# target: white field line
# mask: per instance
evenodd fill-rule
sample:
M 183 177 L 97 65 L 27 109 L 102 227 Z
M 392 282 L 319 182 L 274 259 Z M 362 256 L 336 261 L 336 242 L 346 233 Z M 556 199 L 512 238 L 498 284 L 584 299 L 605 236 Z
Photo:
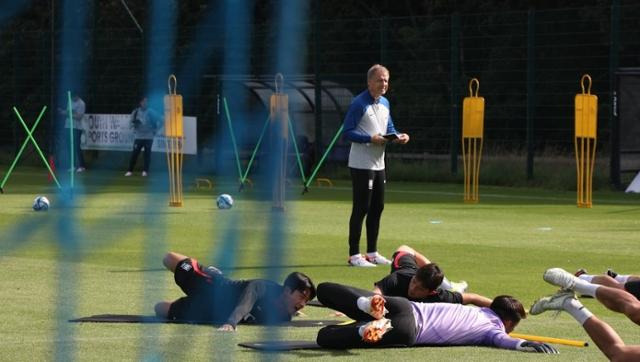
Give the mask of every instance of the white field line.
M 508 199 L 521 200 L 536 200 L 559 201 L 565 201 L 575 203 L 576 199 L 575 197 L 560 197 L 524 195 L 511 195 L 499 194 L 481 193 L 480 196 L 484 198 Z M 432 191 L 412 190 L 402 190 L 386 188 L 385 193 L 413 194 L 440 195 L 462 197 L 464 193 L 460 192 Z M 608 200 L 601 200 L 594 198 L 593 200 L 594 204 L 611 204 L 640 205 L 640 201 L 636 200 L 618 200 L 614 201 Z M 334 186 L 332 189 L 341 190 L 351 190 L 351 187 Z M 322 189 L 326 190 L 327 188 Z

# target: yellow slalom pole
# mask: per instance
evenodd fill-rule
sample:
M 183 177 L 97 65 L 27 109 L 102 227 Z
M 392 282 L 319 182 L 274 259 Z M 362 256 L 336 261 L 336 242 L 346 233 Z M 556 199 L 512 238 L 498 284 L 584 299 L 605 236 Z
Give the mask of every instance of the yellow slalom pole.
M 288 109 L 288 95 L 284 93 L 284 76 L 280 73 L 275 74 L 275 92 L 270 99 L 270 115 L 272 131 L 271 138 L 271 144 L 273 148 L 271 151 L 276 153 L 274 176 L 272 195 L 273 202 L 272 205 L 272 210 L 277 211 L 285 211 L 285 191 L 286 177 L 287 155 L 289 130 L 288 129 L 289 120 Z
M 584 74 L 580 81 L 582 93 L 575 96 L 575 129 L 574 140 L 576 156 L 577 172 L 577 206 L 583 208 L 592 208 L 592 181 L 595 158 L 595 153 L 597 141 L 597 107 L 598 99 L 596 95 L 591 94 L 591 78 L 588 74 Z M 585 81 L 587 81 L 588 85 L 585 91 Z
M 164 99 L 165 121 L 165 137 L 170 189 L 170 197 L 169 206 L 175 207 L 179 207 L 183 206 L 182 177 L 183 145 L 184 136 L 183 127 L 183 107 L 182 96 L 176 93 L 177 81 L 173 74 L 169 76 L 168 83 L 169 94 L 165 95 Z
M 518 338 L 537 342 L 541 342 L 571 346 L 578 347 L 588 347 L 588 342 L 584 341 L 575 340 L 551 337 L 532 335 L 516 333 L 510 333 L 509 335 L 514 338 Z
M 485 101 L 483 97 L 478 97 L 479 82 L 475 77 L 469 81 L 469 88 L 470 96 L 463 99 L 463 107 L 462 147 L 464 174 L 464 203 L 477 203 L 479 200 L 479 174 L 483 140 L 484 117 Z M 475 93 L 473 88 L 475 83 Z

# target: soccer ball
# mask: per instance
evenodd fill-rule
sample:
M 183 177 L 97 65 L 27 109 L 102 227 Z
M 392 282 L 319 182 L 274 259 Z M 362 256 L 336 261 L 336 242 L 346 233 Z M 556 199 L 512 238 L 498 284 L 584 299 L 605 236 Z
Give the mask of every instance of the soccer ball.
M 50 203 L 46 196 L 39 196 L 34 199 L 32 207 L 34 211 L 47 211 L 49 208 Z
M 218 208 L 221 209 L 230 209 L 233 205 L 234 201 L 232 197 L 230 195 L 226 194 L 222 194 L 217 197 L 216 203 Z

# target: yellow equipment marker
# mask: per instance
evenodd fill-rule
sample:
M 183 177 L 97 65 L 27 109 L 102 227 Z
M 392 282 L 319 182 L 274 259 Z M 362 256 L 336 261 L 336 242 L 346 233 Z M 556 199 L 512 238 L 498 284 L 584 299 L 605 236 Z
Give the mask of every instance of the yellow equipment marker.
M 576 340 L 567 339 L 550 337 L 533 335 L 524 334 L 516 333 L 510 333 L 509 335 L 514 338 L 518 338 L 527 340 L 531 341 L 551 343 L 577 347 L 588 347 L 588 342 Z
M 164 97 L 165 134 L 166 150 L 169 174 L 170 194 L 169 206 L 178 207 L 182 206 L 183 202 L 182 175 L 183 151 L 184 136 L 183 127 L 183 104 L 181 95 L 176 94 L 177 82 L 175 75 L 171 74 L 168 79 L 169 94 Z M 171 85 L 173 79 L 173 90 Z
M 275 77 L 275 92 L 270 98 L 271 141 L 272 152 L 275 152 L 276 158 L 274 163 L 273 178 L 273 199 L 272 210 L 277 211 L 285 211 L 285 191 L 286 169 L 289 131 L 288 128 L 289 121 L 288 106 L 288 95 L 283 93 L 284 89 L 284 76 L 279 72 Z
M 584 74 L 581 79 L 582 94 L 575 95 L 575 132 L 574 141 L 577 170 L 577 206 L 581 208 L 592 208 L 592 183 L 595 158 L 597 135 L 597 105 L 598 101 L 597 96 L 590 93 L 592 81 L 590 75 Z M 588 86 L 586 92 L 584 83 L 588 79 Z
M 341 326 L 348 325 L 352 324 L 356 322 L 355 320 L 349 320 L 336 324 Z
M 464 98 L 463 103 L 462 149 L 463 153 L 464 179 L 464 203 L 477 203 L 479 200 L 479 190 L 478 192 L 480 164 L 482 152 L 485 99 L 482 97 L 478 97 L 479 85 L 478 79 L 472 78 L 469 83 L 470 96 Z M 476 86 L 474 95 L 473 88 L 474 82 Z

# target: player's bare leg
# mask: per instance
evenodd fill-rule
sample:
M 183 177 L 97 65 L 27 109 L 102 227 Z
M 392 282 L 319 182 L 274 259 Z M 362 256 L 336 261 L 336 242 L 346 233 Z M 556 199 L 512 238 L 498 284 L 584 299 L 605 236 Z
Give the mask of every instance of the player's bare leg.
M 592 316 L 584 322 L 583 327 L 600 350 L 604 353 L 606 357 L 612 361 L 636 361 L 640 359 L 640 346 L 627 346 L 611 326 L 600 320 L 596 316 Z
M 600 286 L 597 290 L 595 295 L 596 299 L 609 309 L 626 315 L 630 320 L 639 325 L 640 325 L 640 303 L 635 296 L 623 290 L 618 289 L 605 286 Z
M 635 323 L 640 325 L 640 303 L 635 296 L 623 290 L 602 285 L 590 283 L 571 274 L 560 268 L 552 268 L 545 271 L 543 279 L 549 283 L 560 287 L 566 290 L 572 290 L 584 295 L 588 295 L 594 297 L 610 310 L 624 314 Z
M 591 283 L 598 284 L 613 288 L 624 290 L 624 284 L 619 282 L 607 275 L 596 275 L 591 279 Z

